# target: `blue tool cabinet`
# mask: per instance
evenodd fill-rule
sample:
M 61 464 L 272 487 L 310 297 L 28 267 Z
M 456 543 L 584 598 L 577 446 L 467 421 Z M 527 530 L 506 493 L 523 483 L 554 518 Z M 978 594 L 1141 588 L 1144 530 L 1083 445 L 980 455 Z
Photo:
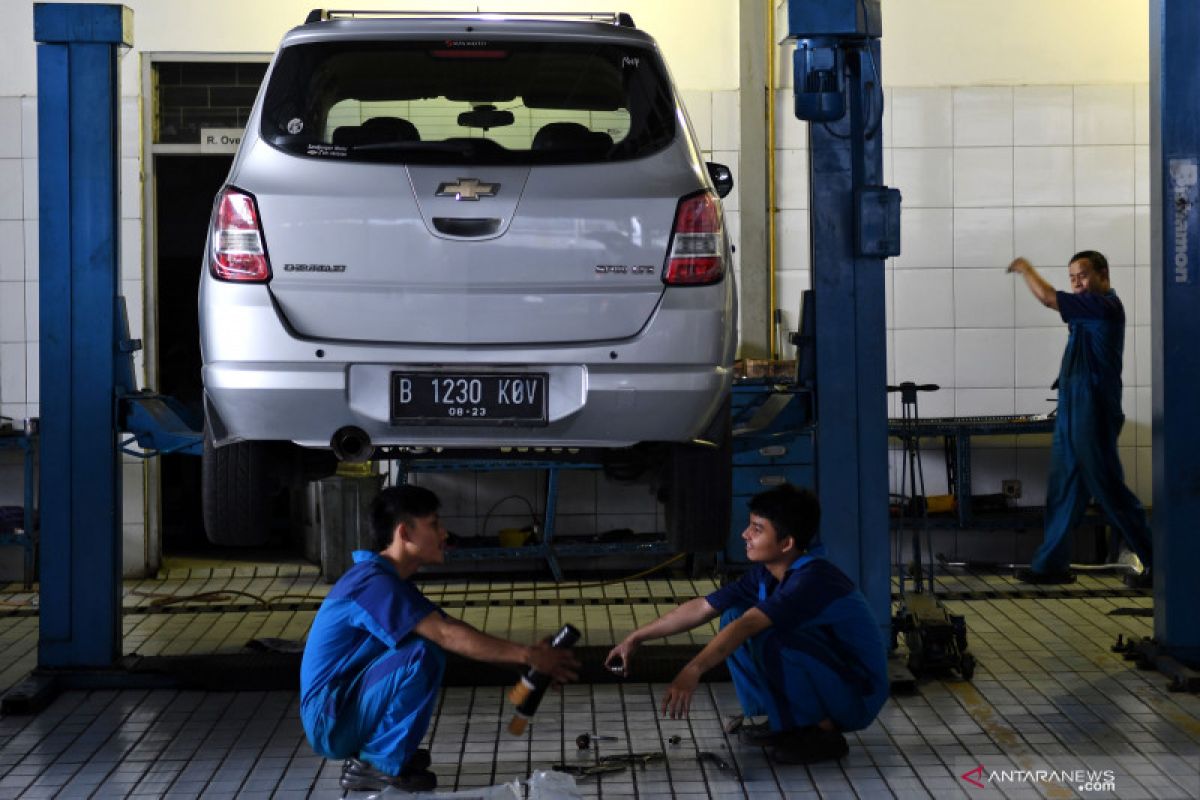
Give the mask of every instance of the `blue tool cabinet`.
M 747 524 L 747 503 L 753 495 L 783 483 L 815 489 L 815 465 L 813 430 L 811 422 L 811 394 L 790 384 L 780 384 L 771 379 L 746 379 L 734 384 L 732 396 L 733 456 L 732 471 L 733 497 L 730 535 L 725 550 L 725 561 L 730 564 L 748 564 L 741 535 Z

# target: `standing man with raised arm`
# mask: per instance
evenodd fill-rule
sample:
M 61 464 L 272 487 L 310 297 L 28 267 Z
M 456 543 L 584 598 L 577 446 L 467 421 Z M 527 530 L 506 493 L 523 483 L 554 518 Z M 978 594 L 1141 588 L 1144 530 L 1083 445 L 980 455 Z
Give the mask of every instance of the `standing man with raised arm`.
M 1058 377 L 1058 403 L 1046 497 L 1044 541 L 1035 554 L 1030 569 L 1017 571 L 1017 578 L 1028 583 L 1053 584 L 1074 582 L 1070 569 L 1071 533 L 1081 520 L 1090 498 L 1095 498 L 1105 516 L 1144 565 L 1148 577 L 1151 566 L 1151 536 L 1143 506 L 1125 484 L 1116 443 L 1124 421 L 1121 405 L 1123 349 L 1126 317 L 1122 303 L 1110 286 L 1108 260 L 1098 251 L 1085 250 L 1073 256 L 1068 265 L 1071 292 L 1056 291 L 1025 258 L 1017 257 L 1006 270 L 1021 275 L 1035 298 L 1048 308 L 1057 310 L 1070 330 Z

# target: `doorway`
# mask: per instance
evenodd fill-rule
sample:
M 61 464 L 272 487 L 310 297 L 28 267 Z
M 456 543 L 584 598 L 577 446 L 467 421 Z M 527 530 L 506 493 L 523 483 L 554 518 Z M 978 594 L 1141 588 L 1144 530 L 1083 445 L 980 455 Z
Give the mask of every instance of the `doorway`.
M 203 419 L 203 395 L 198 327 L 197 295 L 208 225 L 213 199 L 221 188 L 232 163 L 232 155 L 158 155 L 154 160 L 156 199 L 154 222 L 157 235 L 155 256 L 158 314 L 158 391 L 177 399 L 198 419 Z M 194 551 L 207 545 L 202 522 L 200 494 L 201 459 L 194 456 L 171 454 L 161 457 L 161 511 L 163 552 Z
M 245 126 L 270 59 L 267 54 L 148 54 L 142 64 L 144 103 L 143 130 L 148 132 L 143 161 L 146 172 L 145 216 L 146 288 L 146 386 L 176 399 L 186 407 L 195 421 L 204 419 L 197 307 L 197 294 L 212 203 L 224 183 L 234 157 L 235 145 L 212 146 L 212 141 L 236 140 Z M 201 506 L 201 459 L 195 456 L 170 454 L 149 460 L 148 531 L 150 563 L 157 563 L 165 556 L 214 552 L 204 533 Z

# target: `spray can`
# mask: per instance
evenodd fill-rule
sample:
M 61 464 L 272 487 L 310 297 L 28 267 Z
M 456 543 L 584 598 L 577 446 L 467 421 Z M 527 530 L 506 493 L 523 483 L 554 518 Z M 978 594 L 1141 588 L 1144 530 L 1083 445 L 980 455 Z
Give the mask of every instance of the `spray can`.
M 522 735 L 527 727 L 529 719 L 534 715 L 551 681 L 551 676 L 538 672 L 531 667 L 508 692 L 508 698 L 517 707 L 508 727 L 509 733 L 516 736 Z M 555 648 L 571 648 L 581 637 L 580 630 L 569 624 L 565 624 L 551 640 L 551 646 Z

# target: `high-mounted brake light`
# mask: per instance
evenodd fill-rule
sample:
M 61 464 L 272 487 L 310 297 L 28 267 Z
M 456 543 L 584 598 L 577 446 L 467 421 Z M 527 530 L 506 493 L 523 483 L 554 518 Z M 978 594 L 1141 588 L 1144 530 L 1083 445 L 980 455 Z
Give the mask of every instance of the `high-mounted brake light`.
M 672 234 L 671 245 L 663 278 L 664 283 L 671 285 L 707 285 L 721 281 L 725 271 L 725 236 L 717 198 L 711 192 L 705 191 L 682 199 L 677 208 Z
M 507 50 L 493 49 L 465 49 L 445 49 L 431 50 L 430 55 L 435 58 L 444 59 L 466 59 L 497 60 L 507 58 L 509 54 Z
M 256 202 L 252 196 L 233 188 L 227 188 L 218 196 L 216 218 L 212 233 L 210 266 L 214 277 L 223 280 L 245 282 L 265 282 L 272 277 L 261 230 Z

